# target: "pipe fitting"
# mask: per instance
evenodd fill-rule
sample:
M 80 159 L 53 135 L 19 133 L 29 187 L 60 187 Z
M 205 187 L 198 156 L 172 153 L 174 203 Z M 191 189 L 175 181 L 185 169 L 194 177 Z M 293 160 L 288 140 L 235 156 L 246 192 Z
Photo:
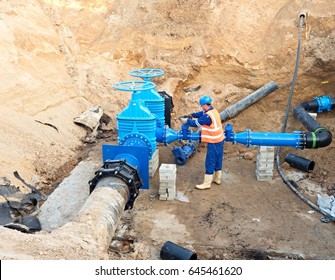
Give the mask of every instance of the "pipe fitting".
M 316 136 L 318 145 L 317 144 L 318 149 L 320 147 L 325 147 L 331 144 L 332 140 L 332 135 L 330 131 L 323 127 L 320 127 L 319 130 L 315 131 Z
M 309 172 L 313 171 L 315 164 L 315 162 L 297 155 L 289 153 L 290 154 L 287 154 L 285 158 L 285 162 L 287 162 L 291 166 L 298 169 L 302 171 Z
M 143 184 L 137 169 L 123 159 L 124 160 L 107 160 L 102 167 L 102 168 L 95 173 L 97 175 L 93 179 L 89 181 L 90 193 L 92 193 L 95 188 L 98 184 L 101 179 L 109 177 L 114 177 L 122 180 L 128 187 L 129 191 L 129 195 L 128 200 L 125 207 L 125 211 L 133 208 L 133 204 L 139 193 L 139 189 Z
M 317 101 L 318 105 L 318 109 L 317 112 L 327 111 L 331 111 L 332 107 L 332 98 L 329 96 L 324 96 L 320 97 L 314 97 L 314 100 Z
M 168 241 L 162 246 L 160 253 L 160 256 L 162 260 L 196 260 L 197 258 L 197 254 L 172 242 Z
M 299 12 L 299 20 L 302 16 L 306 21 L 308 15 L 308 11 L 305 9 L 301 9 Z
M 173 153 L 175 157 L 175 161 L 177 165 L 181 166 L 185 165 L 188 159 L 195 155 L 197 146 L 198 146 L 199 142 L 198 142 L 192 141 L 194 142 L 189 142 L 183 145 L 182 147 L 178 146 L 174 146 L 172 150 L 172 154 Z

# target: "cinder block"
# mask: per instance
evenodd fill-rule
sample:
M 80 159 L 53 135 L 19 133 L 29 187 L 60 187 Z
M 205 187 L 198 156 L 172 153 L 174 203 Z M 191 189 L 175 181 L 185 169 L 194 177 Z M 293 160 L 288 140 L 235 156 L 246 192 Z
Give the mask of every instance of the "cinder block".
M 160 169 L 159 167 L 159 172 L 162 173 L 166 172 L 170 173 L 173 172 L 171 173 L 176 173 L 177 168 L 176 165 L 177 164 L 161 164 Z
M 258 157 L 257 160 L 257 162 L 261 163 L 265 163 L 268 164 L 269 163 L 274 162 L 274 157 L 272 158 L 266 158 L 264 159 L 260 157 Z
M 171 201 L 175 200 L 175 196 L 168 196 L 167 200 L 170 201 Z
M 161 195 L 163 194 L 159 195 L 159 200 L 167 200 L 167 196 L 168 198 L 167 194 L 163 195 Z
M 273 180 L 273 177 L 271 176 L 260 176 L 256 175 L 257 180 L 260 181 L 269 181 Z
M 257 170 L 255 171 L 257 175 L 262 176 L 273 176 L 273 171 L 271 170 Z
M 274 165 L 273 163 L 269 164 L 258 164 L 257 162 L 256 166 L 256 170 L 272 170 L 274 169 Z
M 274 160 L 274 153 L 263 153 L 265 154 L 261 153 L 263 154 L 258 154 L 257 159 L 258 160 Z
M 159 176 L 161 182 L 162 181 L 175 181 L 176 179 L 176 174 L 174 173 L 175 174 L 171 173 L 170 174 L 168 173 L 161 174 L 161 172 Z
M 274 146 L 258 146 L 258 151 L 261 152 L 274 152 Z
M 160 194 L 158 195 L 163 195 L 168 193 L 168 189 L 166 188 L 160 188 L 158 192 Z
M 169 192 L 174 191 L 176 190 L 176 186 L 174 185 L 167 186 L 163 185 L 160 185 L 159 188 L 159 192 L 163 192 L 164 191 Z
M 260 175 L 273 175 L 273 170 L 256 170 L 256 174 L 257 173 Z
M 159 189 L 166 189 L 168 191 L 175 191 L 176 189 L 176 185 L 161 185 L 160 184 Z
M 161 194 L 163 195 L 159 195 L 159 200 L 171 201 L 175 199 L 175 194 Z

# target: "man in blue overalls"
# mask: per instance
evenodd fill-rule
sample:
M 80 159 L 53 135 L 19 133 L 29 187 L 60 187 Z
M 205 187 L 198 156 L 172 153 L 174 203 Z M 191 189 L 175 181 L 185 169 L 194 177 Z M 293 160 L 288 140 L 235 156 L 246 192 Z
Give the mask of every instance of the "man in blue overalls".
M 211 106 L 212 99 L 208 95 L 204 95 L 199 99 L 199 103 L 203 111 L 193 113 L 191 114 L 192 118 L 196 118 L 196 120 L 188 119 L 185 123 L 192 127 L 201 127 L 201 142 L 207 143 L 207 151 L 205 165 L 205 169 L 204 182 L 201 184 L 196 186 L 197 189 L 208 189 L 211 187 L 211 183 L 221 184 L 222 172 L 223 151 L 224 143 L 224 135 L 219 112 Z

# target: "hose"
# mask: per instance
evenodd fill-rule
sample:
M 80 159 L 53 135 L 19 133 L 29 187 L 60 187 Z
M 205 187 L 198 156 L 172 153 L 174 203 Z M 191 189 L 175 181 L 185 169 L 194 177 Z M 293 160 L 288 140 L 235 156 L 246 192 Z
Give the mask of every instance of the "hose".
M 280 145 L 277 149 L 276 158 L 276 163 L 277 169 L 283 181 L 291 190 L 294 193 L 302 200 L 312 208 L 318 212 L 325 216 L 320 221 L 327 222 L 335 220 L 332 216 L 325 212 L 312 202 L 305 197 L 299 192 L 297 190 L 294 186 L 295 182 L 290 181 L 284 174 L 282 169 L 280 165 L 280 156 L 281 148 Z M 294 72 L 290 90 L 290 92 L 283 123 L 282 133 L 285 133 L 289 114 L 295 85 L 297 77 L 297 73 L 299 64 L 300 56 L 300 49 L 302 33 L 303 25 L 303 21 L 305 16 L 300 14 L 299 28 L 299 32 L 297 52 Z

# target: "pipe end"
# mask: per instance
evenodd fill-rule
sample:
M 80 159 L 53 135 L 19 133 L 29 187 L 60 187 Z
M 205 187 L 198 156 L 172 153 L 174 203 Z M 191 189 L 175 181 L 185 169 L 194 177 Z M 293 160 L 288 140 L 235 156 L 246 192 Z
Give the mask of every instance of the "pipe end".
M 307 9 L 304 9 L 304 8 L 300 10 L 298 14 L 298 19 L 297 17 L 296 23 L 297 27 L 300 27 L 300 24 L 302 20 L 302 26 L 305 27 L 306 27 L 307 23 L 308 13 Z
M 302 16 L 306 21 L 308 15 L 308 11 L 305 9 L 301 9 L 299 12 L 299 20 Z

